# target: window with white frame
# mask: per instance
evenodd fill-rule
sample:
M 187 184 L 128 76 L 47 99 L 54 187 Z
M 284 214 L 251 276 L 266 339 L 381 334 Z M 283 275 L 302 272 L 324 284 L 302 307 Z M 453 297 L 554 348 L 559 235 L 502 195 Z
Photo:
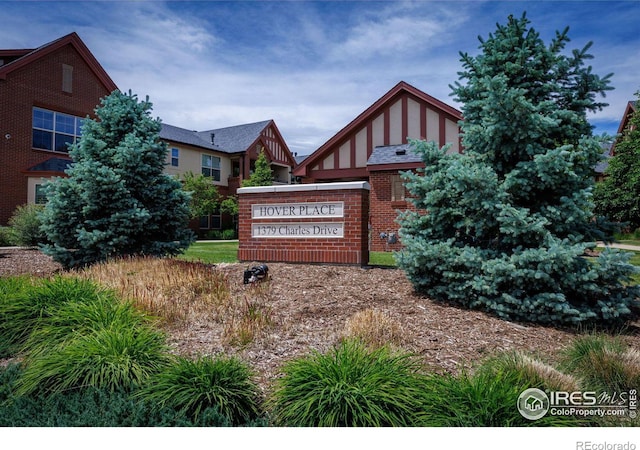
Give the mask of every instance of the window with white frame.
M 36 149 L 66 153 L 69 151 L 68 146 L 75 143 L 81 137 L 81 128 L 84 122 L 84 118 L 48 110 L 41 108 L 34 107 L 32 117 L 32 147 Z
M 211 177 L 215 181 L 220 181 L 221 177 L 220 166 L 220 158 L 210 155 L 202 154 L 202 175 L 206 177 Z
M 38 204 L 46 204 L 47 202 L 46 191 L 44 185 L 40 184 L 36 184 L 35 187 L 35 203 Z
M 399 174 L 395 174 L 390 176 L 391 193 L 391 201 L 405 201 L 405 187 L 400 175 Z
M 171 148 L 171 166 L 174 167 L 178 167 L 179 165 L 179 149 L 177 148 Z

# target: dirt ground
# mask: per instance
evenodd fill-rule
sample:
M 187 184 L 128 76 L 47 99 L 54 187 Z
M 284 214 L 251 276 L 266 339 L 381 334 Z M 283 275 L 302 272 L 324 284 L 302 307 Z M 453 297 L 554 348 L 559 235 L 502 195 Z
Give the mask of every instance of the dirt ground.
M 243 274 L 246 264 L 221 264 L 213 269 L 227 272 L 233 295 L 246 301 L 259 300 L 271 324 L 249 344 L 240 346 L 227 343 L 223 337 L 224 325 L 215 321 L 207 313 L 193 313 L 185 324 L 170 330 L 170 343 L 176 353 L 197 355 L 236 354 L 249 363 L 254 370 L 263 389 L 277 376 L 282 363 L 294 357 L 307 354 L 312 350 L 324 351 L 339 341 L 348 319 L 361 310 L 373 309 L 382 312 L 401 326 L 402 347 L 419 355 L 435 370 L 455 373 L 464 368 L 469 368 L 480 359 L 504 350 L 521 350 L 552 363 L 557 361 L 559 351 L 575 337 L 575 331 L 501 320 L 481 312 L 467 310 L 433 301 L 415 293 L 402 271 L 397 269 L 346 267 L 319 265 L 297 265 L 273 263 L 269 266 L 269 282 L 243 285 Z M 45 276 L 60 270 L 59 266 L 37 250 L 0 249 L 0 276 L 28 273 Z M 624 337 L 633 347 L 640 348 L 640 329 L 637 322 Z

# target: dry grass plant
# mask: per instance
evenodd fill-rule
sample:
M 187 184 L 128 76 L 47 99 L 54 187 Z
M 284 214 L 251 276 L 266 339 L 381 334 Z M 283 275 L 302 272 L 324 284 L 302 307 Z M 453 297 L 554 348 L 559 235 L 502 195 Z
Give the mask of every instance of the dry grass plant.
M 369 308 L 358 312 L 347 319 L 341 338 L 346 339 L 354 338 L 361 341 L 370 347 L 377 348 L 387 345 L 391 345 L 399 347 L 407 342 L 406 333 L 399 321 L 396 320 L 386 313 L 373 308 Z
M 274 314 L 269 304 L 272 293 L 271 285 L 268 279 L 261 282 L 253 283 L 246 285 L 241 295 L 231 301 L 224 317 L 225 327 L 224 325 L 223 343 L 227 345 L 243 347 L 249 344 L 261 335 L 272 326 L 274 322 L 273 318 Z
M 210 265 L 173 259 L 144 257 L 112 260 L 104 263 L 94 265 L 76 274 L 90 279 L 116 290 L 123 298 L 129 298 L 139 307 L 148 313 L 164 320 L 171 326 L 187 320 L 191 312 L 209 311 L 215 314 L 219 314 L 226 309 L 230 300 L 230 293 L 227 275 Z

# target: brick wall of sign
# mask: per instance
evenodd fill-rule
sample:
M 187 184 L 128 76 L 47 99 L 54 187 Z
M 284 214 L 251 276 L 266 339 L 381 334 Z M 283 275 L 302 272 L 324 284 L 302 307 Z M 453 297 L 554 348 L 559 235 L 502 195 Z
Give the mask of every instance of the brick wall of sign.
M 239 188 L 239 244 L 238 259 L 242 261 L 344 264 L 355 265 L 366 265 L 368 261 L 369 184 L 365 182 L 347 182 L 343 183 L 330 183 Z

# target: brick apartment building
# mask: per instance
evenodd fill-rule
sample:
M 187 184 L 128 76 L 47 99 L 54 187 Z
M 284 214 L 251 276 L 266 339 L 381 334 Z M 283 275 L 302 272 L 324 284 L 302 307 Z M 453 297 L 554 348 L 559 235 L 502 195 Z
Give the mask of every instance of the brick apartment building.
M 368 181 L 371 186 L 369 211 L 370 251 L 387 251 L 401 249 L 401 244 L 398 236 L 397 211 L 413 207 L 405 198 L 405 189 L 399 172 L 424 167 L 420 158 L 412 152 L 407 139 L 422 139 L 436 142 L 441 146 L 451 144 L 450 152 L 461 152 L 460 133 L 458 123 L 462 118 L 461 112 L 414 87 L 405 82 L 400 82 L 319 148 L 300 163 L 293 173 L 305 182 Z
M 84 117 L 94 117 L 94 110 L 103 98 L 118 88 L 75 32 L 35 49 L 0 50 L 0 226 L 5 225 L 17 207 L 26 203 L 41 203 L 45 201 L 42 188 L 46 180 L 58 176 L 62 176 L 71 163 L 66 145 L 74 142 L 82 135 L 80 130 Z M 260 150 L 264 149 L 270 162 L 277 184 L 290 183 L 295 160 L 273 120 L 259 122 L 198 132 L 164 124 L 160 136 L 168 145 L 166 173 L 179 176 L 188 171 L 210 177 L 222 195 L 233 195 L 243 179 L 249 177 Z M 194 228 L 201 230 L 220 229 L 225 225 L 219 212 L 195 222 Z
M 17 206 L 38 199 L 41 194 L 42 179 L 61 174 L 69 161 L 66 144 L 75 142 L 84 117 L 93 115 L 99 100 L 118 88 L 75 32 L 35 49 L 0 50 L 0 225 L 5 225 Z

